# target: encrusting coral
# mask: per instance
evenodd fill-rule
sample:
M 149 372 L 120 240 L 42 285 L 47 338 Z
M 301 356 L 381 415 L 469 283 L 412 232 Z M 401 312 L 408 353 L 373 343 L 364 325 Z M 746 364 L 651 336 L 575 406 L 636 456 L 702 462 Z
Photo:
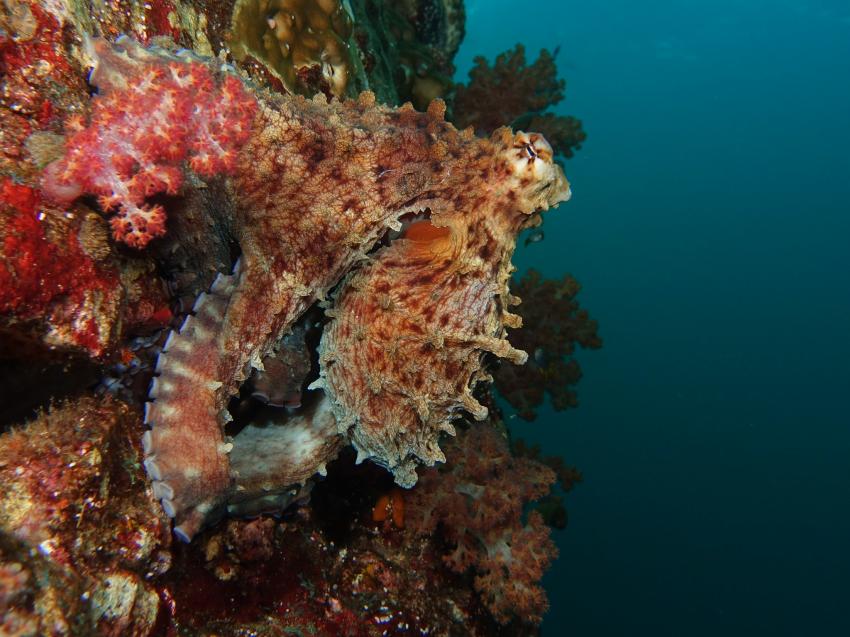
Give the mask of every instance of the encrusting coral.
M 159 327 L 171 317 L 162 288 L 147 275 L 150 264 L 140 260 L 132 267 L 122 267 L 119 259 L 103 247 L 109 236 L 104 221 L 91 211 L 84 215 L 68 215 L 62 208 L 48 202 L 38 190 L 5 177 L 0 179 L 0 313 L 0 335 L 7 331 L 18 341 L 17 349 L 36 348 L 39 339 L 54 348 L 75 352 L 82 351 L 93 357 L 104 356 L 136 328 L 148 325 Z M 8 348 L 0 348 L 0 356 L 9 356 Z
M 242 61 L 249 55 L 263 62 L 272 73 L 281 79 L 286 87 L 295 92 L 310 94 L 323 87 L 328 94 L 340 97 L 345 95 L 351 73 L 351 62 L 348 40 L 352 31 L 352 20 L 343 3 L 338 0 L 238 0 L 234 5 L 232 29 L 234 33 L 232 50 L 236 59 Z M 310 74 L 313 68 L 319 69 L 321 82 L 318 86 Z
M 165 572 L 169 568 L 171 534 L 167 520 L 146 485 L 137 435 L 138 414 L 126 404 L 110 399 L 83 398 L 43 412 L 23 430 L 7 433 L 0 449 L 0 479 L 5 493 L 0 502 L 0 573 L 18 570 L 22 597 L 16 605 L 19 612 L 33 613 L 29 620 L 38 624 L 37 635 L 148 634 L 156 620 L 162 601 L 147 579 Z M 4 586 L 11 586 L 0 580 L 0 610 Z
M 226 401 L 308 307 L 327 293 L 389 229 L 401 230 L 403 216 L 427 213 L 441 236 L 435 241 L 403 241 L 383 253 L 344 289 L 361 290 L 377 310 L 390 290 L 381 288 L 380 276 L 407 260 L 414 264 L 405 271 L 411 298 L 391 298 L 408 316 L 398 333 L 424 355 L 433 349 L 439 363 L 430 393 L 410 393 L 415 378 L 402 368 L 387 369 L 382 380 L 365 366 L 344 383 L 334 371 L 317 384 L 328 388 L 341 435 L 353 426 L 352 438 L 360 453 L 392 468 L 400 484 L 414 484 L 413 458 L 429 463 L 442 459 L 435 438 L 463 408 L 483 417 L 486 412 L 472 398 L 468 388 L 487 376 L 479 367 L 485 350 L 521 363 L 526 357 L 503 340 L 505 327 L 520 324 L 508 311 L 507 281 L 516 233 L 534 220 L 533 213 L 569 198 L 569 188 L 543 137 L 499 129 L 491 140 L 479 139 L 444 122 L 442 102 L 434 102 L 426 113 L 377 106 L 371 93 L 343 103 L 251 92 L 232 74 L 213 70 L 202 61 L 144 48 L 126 37 L 113 46 L 96 40 L 94 81 L 104 94 L 89 126 L 70 137 L 66 156 L 46 169 L 45 189 L 64 202 L 87 190 L 125 206 L 136 246 L 157 233 L 140 213 L 143 195 L 178 188 L 185 176 L 173 164 L 188 157 L 188 169 L 200 177 L 214 171 L 229 174 L 237 198 L 235 226 L 242 257 L 231 275 L 220 276 L 208 293 L 201 296 L 183 326 L 168 339 L 158 361 L 145 419 L 154 428 L 144 436 L 146 466 L 167 513 L 176 518 L 178 536 L 189 540 L 241 487 L 228 458 L 235 442 L 225 440 Z M 360 417 L 363 401 L 380 394 L 381 383 L 392 391 L 396 382 L 405 398 L 382 432 L 371 426 L 369 418 L 380 417 L 380 403 L 370 417 Z M 91 140 L 103 135 L 109 140 L 127 138 L 128 155 L 112 152 L 118 164 L 94 163 L 90 174 L 76 167 Z M 339 342 L 332 331 L 322 346 L 325 369 L 334 357 L 362 362 L 359 339 Z M 172 125 L 176 150 L 144 152 L 143 141 L 169 132 Z M 441 330 L 428 342 L 417 316 L 431 308 Z M 223 102 L 235 120 L 233 130 L 225 129 L 207 105 Z M 165 104 L 150 117 L 137 116 L 136 104 Z M 120 127 L 133 122 L 121 138 L 102 129 L 110 119 Z M 202 95 L 198 108 L 178 107 L 198 94 Z M 338 301 L 344 317 L 347 299 L 365 296 L 342 294 Z M 445 286 L 445 296 L 426 301 L 438 286 Z M 393 344 L 392 334 L 384 334 L 383 346 Z M 323 456 L 314 462 L 317 469 L 329 460 Z M 139 179 L 146 188 L 130 188 Z M 375 315 L 376 326 L 388 318 Z

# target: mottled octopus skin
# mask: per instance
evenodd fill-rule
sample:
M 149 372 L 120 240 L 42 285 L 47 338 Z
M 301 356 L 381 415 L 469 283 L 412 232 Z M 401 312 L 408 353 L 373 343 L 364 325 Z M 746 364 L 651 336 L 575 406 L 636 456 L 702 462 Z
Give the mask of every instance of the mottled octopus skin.
M 325 476 L 327 463 L 335 458 L 346 440 L 337 433 L 336 421 L 329 400 L 321 394 L 317 402 L 302 409 L 290 417 L 283 410 L 270 408 L 258 416 L 234 438 L 234 447 L 230 457 L 232 470 L 237 476 L 235 488 L 228 498 L 228 512 L 233 515 L 255 515 L 267 511 L 280 511 L 305 492 L 309 492 L 310 479 L 317 473 Z
M 334 405 L 340 432 L 349 435 L 360 460 L 369 458 L 391 469 L 399 485 L 410 488 L 416 481 L 416 462 L 429 465 L 446 460 L 437 443 L 441 431 L 454 435 L 452 421 L 466 411 L 480 421 L 488 411 L 472 397 L 472 387 L 489 376 L 481 365 L 485 351 L 521 364 L 527 353 L 514 349 L 505 338 L 506 327 L 519 327 L 520 319 L 506 309 L 520 301 L 507 291 L 515 240 L 520 229 L 539 222 L 538 212 L 570 198 L 569 185 L 553 159 L 551 146 L 540 136 L 501 129 L 489 140 L 476 140 L 463 146 L 461 179 L 447 179 L 432 188 L 430 197 L 441 205 L 430 205 L 430 220 L 415 222 L 401 237 L 376 253 L 372 261 L 349 275 L 340 287 L 320 348 L 321 377 L 313 386 L 324 388 Z

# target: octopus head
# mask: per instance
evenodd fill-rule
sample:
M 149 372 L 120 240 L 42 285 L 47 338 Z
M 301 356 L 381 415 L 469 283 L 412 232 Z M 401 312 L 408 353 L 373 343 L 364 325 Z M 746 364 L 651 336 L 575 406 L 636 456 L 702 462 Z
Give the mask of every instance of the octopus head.
M 494 134 L 495 140 L 503 146 L 502 155 L 507 162 L 508 170 L 507 188 L 515 194 L 519 210 L 528 215 L 539 210 L 545 210 L 569 199 L 571 195 L 570 186 L 561 168 L 554 160 L 554 154 L 551 146 L 541 134 L 518 131 L 514 135 L 507 129 L 501 129 Z

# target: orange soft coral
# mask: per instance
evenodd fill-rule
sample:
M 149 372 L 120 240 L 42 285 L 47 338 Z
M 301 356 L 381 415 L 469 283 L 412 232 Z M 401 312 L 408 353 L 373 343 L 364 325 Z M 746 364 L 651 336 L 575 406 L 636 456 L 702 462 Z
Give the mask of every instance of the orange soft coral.
M 499 55 L 491 68 L 483 57 L 475 57 L 475 66 L 470 72 L 470 84 L 457 86 L 454 104 L 454 121 L 460 126 L 472 126 L 480 134 L 486 134 L 505 124 L 542 133 L 561 156 L 571 157 L 586 137 L 579 120 L 573 117 L 543 113 L 545 109 L 560 102 L 564 98 L 565 81 L 558 78 L 554 55 L 543 49 L 535 62 L 527 67 L 524 46 L 518 43 L 515 48 Z
M 491 422 L 473 425 L 446 446 L 446 470 L 424 469 L 419 483 L 407 497 L 407 532 L 413 536 L 424 536 L 439 532 L 452 548 L 442 557 L 447 566 L 457 572 L 471 571 L 475 576 L 475 586 L 489 610 L 498 621 L 506 624 L 514 617 L 538 623 L 549 605 L 538 581 L 558 552 L 539 513 L 532 511 L 523 523 L 523 507 L 529 502 L 545 496 L 556 478 L 549 468 L 532 460 L 512 457 L 505 439 Z

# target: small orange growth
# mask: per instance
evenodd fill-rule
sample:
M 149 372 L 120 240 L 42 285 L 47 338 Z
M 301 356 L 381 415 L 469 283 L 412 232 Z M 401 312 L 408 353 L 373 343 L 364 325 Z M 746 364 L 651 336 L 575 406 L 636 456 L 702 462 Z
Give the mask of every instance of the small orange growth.
M 150 316 L 150 320 L 158 324 L 164 324 L 168 322 L 173 316 L 172 312 L 168 306 L 162 306 L 153 312 Z
M 395 488 L 388 494 L 381 495 L 372 511 L 372 518 L 374 522 L 383 522 L 386 529 L 391 522 L 394 527 L 398 529 L 404 529 L 404 512 L 405 508 L 403 492 L 400 488 Z
M 124 347 L 119 350 L 119 358 L 123 364 L 128 365 L 132 362 L 136 355 L 128 348 Z
M 421 220 L 413 223 L 406 228 L 403 234 L 404 238 L 417 242 L 428 242 L 447 238 L 450 234 L 450 230 L 445 227 L 440 227 L 434 226 L 429 220 Z

